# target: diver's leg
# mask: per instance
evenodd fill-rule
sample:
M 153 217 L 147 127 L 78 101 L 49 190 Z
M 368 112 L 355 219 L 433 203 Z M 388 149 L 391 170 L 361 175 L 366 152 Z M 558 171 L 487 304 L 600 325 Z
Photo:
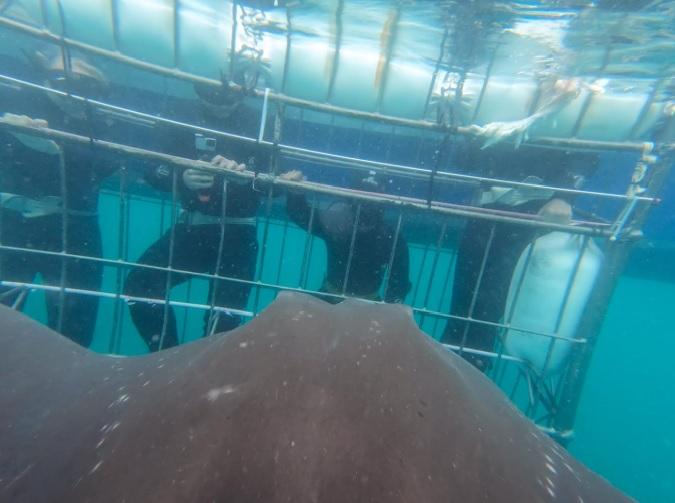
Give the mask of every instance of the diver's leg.
M 50 326 L 75 342 L 85 347 L 90 347 L 96 326 L 99 303 L 99 297 L 94 295 L 54 292 L 48 292 L 47 301 Z M 100 258 L 102 254 L 102 245 L 99 225 L 96 217 L 78 217 L 69 218 L 67 228 L 67 253 L 85 257 Z M 98 261 L 79 258 L 66 258 L 64 287 L 99 292 L 101 288 L 103 269 L 103 265 Z M 50 284 L 60 284 L 61 278 L 60 259 L 42 271 L 45 281 Z M 61 300 L 63 299 L 63 312 L 60 314 Z
M 451 314 L 496 323 L 502 320 L 507 296 L 513 272 L 521 253 L 536 236 L 536 230 L 525 226 L 477 220 L 470 220 L 464 230 L 459 247 L 453 287 Z M 441 341 L 447 343 L 485 351 L 493 351 L 497 331 L 493 326 L 483 324 L 449 319 Z M 481 370 L 487 370 L 491 363 L 490 358 L 464 353 L 464 357 Z M 531 202 L 517 209 L 524 212 L 535 213 L 543 202 Z M 490 245 L 481 276 L 481 270 L 487 245 Z
M 457 316 L 479 318 L 476 308 L 485 303 L 485 281 L 490 279 L 483 274 L 481 285 L 477 285 L 484 253 L 494 224 L 488 221 L 470 220 L 465 227 L 459 244 L 453 284 L 451 314 Z M 449 319 L 440 342 L 475 349 L 492 349 L 494 337 L 494 331 L 492 327 L 455 319 Z M 488 360 L 469 353 L 463 353 L 464 357 L 481 370 L 486 368 Z M 475 301 L 474 312 L 470 312 L 476 288 L 479 288 Z
M 146 343 L 151 352 L 172 347 L 178 344 L 176 323 L 174 310 L 170 305 L 167 309 L 164 303 L 152 303 L 141 301 L 130 301 L 129 306 L 131 317 L 139 333 Z M 167 272 L 162 270 L 134 267 L 128 275 L 125 285 L 125 294 L 134 297 L 164 300 L 167 292 Z M 168 267 L 169 263 L 171 240 L 171 230 L 168 230 L 162 237 L 145 251 L 137 263 L 141 264 L 164 267 Z M 184 224 L 177 224 L 174 228 L 173 268 L 180 269 L 185 256 L 189 251 L 192 245 L 189 233 Z M 170 278 L 170 288 L 185 281 L 186 276 L 171 271 Z M 164 318 L 165 311 L 167 315 L 166 326 Z M 162 334 L 164 330 L 164 338 L 162 342 Z
M 0 280 L 22 283 L 31 283 L 37 273 L 37 255 L 19 251 L 0 249 Z M 22 248 L 33 247 L 31 237 L 34 233 L 33 226 L 29 220 L 22 217 L 19 213 L 6 210 L 0 210 L 1 228 L 0 241 L 3 245 Z M 0 285 L 0 303 L 12 307 L 23 309 L 27 293 L 22 287 L 17 287 Z
M 241 226 L 230 226 L 226 232 L 226 241 L 220 261 L 219 275 L 241 279 L 253 282 L 256 267 L 258 246 L 255 226 Z M 245 310 L 251 289 L 251 284 L 224 280 L 217 282 L 211 282 L 209 293 L 209 302 L 213 297 L 215 287 L 215 305 Z M 204 334 L 218 333 L 235 329 L 241 322 L 241 317 L 223 312 L 214 312 L 212 316 L 208 310 L 205 315 Z

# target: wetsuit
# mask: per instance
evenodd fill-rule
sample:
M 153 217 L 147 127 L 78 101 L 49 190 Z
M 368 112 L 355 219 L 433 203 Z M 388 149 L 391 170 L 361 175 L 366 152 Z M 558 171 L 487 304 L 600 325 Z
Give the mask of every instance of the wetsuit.
M 183 181 L 183 169 L 160 166 L 150 170 L 145 179 L 157 189 L 170 192 L 176 176 L 177 195 L 183 210 L 178 223 L 174 226 L 172 268 L 182 270 L 226 276 L 250 281 L 254 278 L 258 246 L 256 228 L 256 216 L 259 206 L 259 196 L 249 182 L 226 181 L 223 176 L 216 175 L 211 189 L 194 191 L 188 188 Z M 164 324 L 164 304 L 132 301 L 129 305 L 132 318 L 139 332 L 152 352 L 179 344 L 174 311 L 169 307 L 163 342 L 161 337 Z M 166 298 L 167 272 L 136 267 L 129 273 L 125 288 L 125 294 L 137 297 L 162 300 Z M 211 282 L 207 302 L 213 301 L 216 306 L 245 309 L 252 285 L 230 281 Z M 216 149 L 209 157 L 217 153 L 247 165 L 248 169 L 267 169 L 265 155 L 254 146 L 218 139 Z M 192 158 L 198 157 L 193 132 L 167 131 L 163 139 L 169 146 L 166 150 L 171 154 Z M 149 247 L 137 261 L 141 264 L 168 267 L 172 229 L 169 229 L 160 239 Z M 204 318 L 204 335 L 234 329 L 240 322 L 240 317 L 229 314 L 206 311 Z M 170 288 L 189 280 L 189 275 L 172 272 L 170 276 Z M 245 125 L 236 128 L 244 135 L 251 127 L 245 117 L 239 120 Z M 224 214 L 225 218 L 222 252 L 218 254 L 221 238 L 221 218 Z
M 97 213 L 100 182 L 117 168 L 111 158 L 100 155 L 87 146 L 62 145 L 65 180 L 65 196 L 62 192 L 61 162 L 58 153 L 44 153 L 28 146 L 32 137 L 21 139 L 5 130 L 0 132 L 0 192 L 3 196 L 0 211 L 0 242 L 5 246 L 47 251 L 59 253 L 64 251 L 63 230 L 65 225 L 66 253 L 99 258 L 103 252 Z M 44 284 L 96 291 L 100 290 L 102 278 L 102 265 L 98 262 L 77 258 L 65 258 L 29 252 L 0 249 L 0 278 L 4 281 L 32 283 L 39 273 Z M 63 293 L 49 290 L 46 294 L 48 325 L 85 347 L 90 345 L 95 327 L 99 302 L 96 296 Z M 0 115 L 7 112 L 48 120 L 50 127 L 87 134 L 88 126 L 78 121 L 69 120 L 41 93 L 3 89 L 0 95 Z M 19 290 L 4 286 L 0 293 L 3 304 L 14 305 L 18 300 L 20 307 L 23 302 Z
M 478 219 L 469 219 L 460 240 L 453 284 L 451 314 L 496 323 L 501 322 L 514 269 L 523 251 L 542 231 L 538 229 L 522 225 Z M 579 156 L 560 151 L 514 151 L 512 145 L 483 151 L 476 149 L 459 161 L 464 165 L 477 166 L 485 177 L 522 181 L 529 177 L 537 177 L 541 183 L 556 187 L 573 187 L 580 175 L 587 176 L 595 169 L 597 160 L 594 155 Z M 449 318 L 440 342 L 492 352 L 497 332 L 493 326 Z M 504 197 L 481 204 L 485 208 L 531 214 L 535 214 L 555 196 L 572 202 L 569 196 L 543 190 L 523 193 L 521 198 Z M 481 370 L 488 370 L 492 359 L 464 352 L 464 357 Z M 491 244 L 479 285 L 477 285 L 486 248 L 491 239 Z
M 325 241 L 327 252 L 327 272 L 320 291 L 339 295 L 343 293 L 349 296 L 378 300 L 386 269 L 389 264 L 394 244 L 395 229 L 384 221 L 379 210 L 364 203 L 359 218 L 359 227 L 356 233 L 346 289 L 344 283 L 349 258 L 356 207 L 346 202 L 336 202 L 324 209 L 316 209 L 310 230 L 311 209 L 304 195 L 292 192 L 287 194 L 287 211 L 292 221 L 302 228 Z M 407 243 L 400 232 L 396 244 L 394 257 L 384 298 L 385 302 L 403 302 L 411 286 L 409 279 L 409 257 Z M 320 296 L 325 300 L 331 302 L 339 302 L 339 298 L 330 296 Z

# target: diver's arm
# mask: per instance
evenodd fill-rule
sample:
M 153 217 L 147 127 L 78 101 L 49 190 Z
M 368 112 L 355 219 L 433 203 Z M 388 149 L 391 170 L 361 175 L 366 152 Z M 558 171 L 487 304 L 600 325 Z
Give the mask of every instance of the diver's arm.
M 308 231 L 311 214 L 311 209 L 304 194 L 291 191 L 287 191 L 287 212 L 290 218 L 295 224 Z
M 33 150 L 47 154 L 56 155 L 61 151 L 57 143 L 51 140 L 28 134 L 15 132 L 12 131 L 11 134 L 24 145 Z M 9 124 L 28 127 L 39 128 L 44 128 L 48 127 L 47 121 L 42 119 L 34 119 L 25 115 L 18 115 L 10 113 L 5 113 L 0 117 L 0 121 Z
M 183 175 L 187 170 L 163 164 L 158 165 L 154 164 L 149 164 L 144 167 L 143 172 L 143 178 L 148 185 L 162 192 L 172 192 L 174 184 L 173 178 L 175 172 L 176 180 L 176 185 L 178 189 L 185 184 Z
M 407 243 L 401 234 L 397 240 L 393 264 L 390 272 L 389 281 L 385 297 L 385 302 L 396 303 L 402 303 L 411 288 L 411 284 L 409 278 L 409 252 Z

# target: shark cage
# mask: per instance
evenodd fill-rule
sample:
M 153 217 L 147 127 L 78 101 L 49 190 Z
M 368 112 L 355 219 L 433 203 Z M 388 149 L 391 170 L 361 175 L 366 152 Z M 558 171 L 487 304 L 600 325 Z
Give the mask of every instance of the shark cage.
M 0 0 L 0 102 L 31 104 L 27 96 L 50 96 L 50 103 L 81 111 L 79 130 L 68 120 L 40 124 L 16 117 L 43 118 L 38 110 L 14 108 L 0 119 L 0 130 L 29 143 L 37 138 L 58 147 L 75 146 L 117 167 L 100 186 L 97 217 L 102 231 L 102 253 L 73 252 L 65 228 L 60 250 L 16 244 L 6 239 L 8 228 L 0 225 L 0 252 L 52 257 L 62 265 L 56 280 L 16 279 L 0 270 L 3 295 L 38 319 L 45 320 L 42 298 L 96 298 L 99 306 L 92 350 L 126 355 L 147 351 L 130 320 L 128 304 L 146 304 L 163 309 L 162 344 L 170 305 L 175 309 L 180 344 L 201 336 L 201 318 L 219 316 L 254 317 L 283 289 L 319 294 L 326 265 L 325 242 L 313 233 L 321 211 L 335 201 L 347 201 L 354 208 L 342 287 L 323 294 L 339 299 L 351 296 L 347 286 L 355 262 L 355 240 L 363 207 L 378 207 L 389 227 L 391 242 L 377 298 L 386 299 L 399 243 L 407 242 L 410 286 L 404 298 L 423 330 L 483 369 L 538 426 L 562 442 L 570 440 L 584 379 L 614 286 L 651 207 L 656 203 L 673 156 L 673 76 L 667 64 L 658 76 L 624 77 L 619 68 L 634 54 L 611 35 L 571 70 L 563 35 L 604 15 L 611 30 L 623 26 L 631 13 L 598 13 L 596 8 L 568 10 L 507 21 L 489 16 L 489 2 L 429 2 L 426 8 L 405 2 L 364 4 L 350 0 L 323 2 L 245 2 L 169 0 Z M 138 257 L 158 237 L 166 235 L 173 254 L 176 225 L 190 213 L 181 207 L 176 170 L 165 193 L 144 183 L 144 175 L 158 166 L 200 170 L 223 176 L 227 184 L 253 187 L 261 202 L 256 218 L 258 248 L 254 273 L 246 278 L 224 275 L 220 268 L 197 272 L 172 265 L 138 264 Z M 262 153 L 265 161 L 236 171 L 161 147 L 185 134 L 207 146 L 221 139 Z M 244 132 L 223 118 L 204 121 L 204 94 L 226 90 L 237 94 L 253 125 Z M 159 271 L 167 283 L 163 299 L 129 293 L 124 284 L 129 272 L 140 269 Z M 101 288 L 82 287 L 65 273 L 67 261 L 92 262 L 103 270 Z M 228 283 L 245 284 L 251 290 L 244 305 L 220 305 L 208 286 Z M 310 209 L 307 228 L 302 230 L 285 214 L 286 193 L 304 194 Z M 80 85 L 82 64 L 105 81 L 105 97 Z M 355 177 L 383 180 L 378 190 L 352 186 Z M 218 247 L 232 246 L 224 237 L 227 217 L 224 201 Z M 60 170 L 77 169 L 60 154 Z M 281 176 L 291 170 L 302 170 L 305 178 Z M 61 201 L 68 201 L 67 184 L 61 180 Z M 4 192 L 3 208 L 16 210 Z M 186 281 L 172 290 L 172 276 Z M 64 223 L 69 209 L 60 203 Z M 54 72 L 63 86 L 54 85 Z

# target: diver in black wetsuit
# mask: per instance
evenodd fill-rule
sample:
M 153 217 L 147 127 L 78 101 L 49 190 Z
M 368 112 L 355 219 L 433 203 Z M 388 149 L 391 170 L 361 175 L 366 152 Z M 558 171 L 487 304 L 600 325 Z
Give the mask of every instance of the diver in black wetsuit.
M 249 182 L 227 181 L 224 176 L 194 169 L 184 169 L 159 166 L 146 175 L 147 182 L 160 190 L 171 192 L 175 180 L 182 211 L 178 223 L 145 251 L 139 259 L 140 264 L 168 267 L 172 231 L 174 243 L 171 267 L 175 269 L 212 274 L 252 281 L 254 277 L 258 247 L 256 225 L 256 217 L 259 206 L 259 196 Z M 169 153 L 184 157 L 210 160 L 218 167 L 235 170 L 264 168 L 267 158 L 257 147 L 221 138 L 208 138 L 192 132 L 171 130 L 164 135 Z M 209 127 L 219 120 L 229 121 L 238 134 L 257 135 L 258 118 L 243 107 L 239 94 L 225 90 L 217 92 L 196 86 Z M 138 301 L 129 303 L 131 317 L 151 352 L 178 345 L 175 315 L 172 308 L 168 309 L 168 320 L 164 328 L 164 304 L 155 304 Z M 130 296 L 162 300 L 166 297 L 167 272 L 136 267 L 129 273 L 124 292 Z M 251 284 L 224 280 L 217 282 L 211 281 L 207 303 L 238 309 L 246 308 Z M 240 322 L 240 318 L 231 314 L 205 311 L 204 335 L 234 329 Z M 189 280 L 189 275 L 172 272 L 170 276 L 170 288 Z
M 95 152 L 88 146 L 59 145 L 51 140 L 4 130 L 0 134 L 0 241 L 6 246 L 59 253 L 64 251 L 63 234 L 65 226 L 65 251 L 69 254 L 99 258 L 102 252 L 101 237 L 97 214 L 100 182 L 117 169 L 115 163 Z M 100 290 L 102 278 L 102 265 L 94 261 L 4 249 L 0 251 L 0 279 L 7 282 L 32 283 L 39 273 L 44 284 L 94 291 Z M 30 90 L 16 91 L 5 86 L 0 94 L 0 110 L 5 121 L 28 126 L 64 129 L 87 136 L 95 134 L 83 108 L 67 98 Z M 94 296 L 48 291 L 46 295 L 48 325 L 84 347 L 90 346 L 96 323 L 99 299 Z M 107 93 L 108 88 L 106 80 L 101 72 L 80 58 L 70 58 L 67 84 L 61 55 L 49 61 L 39 54 L 41 66 L 18 77 L 36 80 L 58 90 L 67 89 L 74 94 L 99 99 Z M 25 295 L 21 289 L 5 284 L 0 291 L 1 303 L 23 307 Z M 13 74 L 22 67 L 18 63 L 12 63 Z
M 385 271 L 389 264 L 394 246 L 395 229 L 385 222 L 382 209 L 371 203 L 361 203 L 360 213 L 356 202 L 348 201 L 335 201 L 325 209 L 316 210 L 311 229 L 309 229 L 311 210 L 304 195 L 290 190 L 287 195 L 287 211 L 292 221 L 299 226 L 324 240 L 327 251 L 327 272 L 320 291 L 332 294 L 319 297 L 334 304 L 342 300 L 334 295 L 344 295 L 374 300 L 381 300 L 380 290 L 383 282 Z M 384 302 L 403 302 L 411 286 L 409 279 L 409 256 L 407 243 L 400 232 L 395 247 L 394 257 L 384 297 Z M 380 191 L 376 181 L 372 176 L 359 181 L 355 188 L 370 191 Z M 300 171 L 294 170 L 280 176 L 284 179 L 298 181 L 304 178 Z M 349 258 L 355 219 L 358 212 L 358 225 L 350 264 Z M 345 277 L 349 262 L 349 274 L 345 288 Z
M 471 218 L 464 229 L 459 245 L 453 285 L 451 315 L 498 323 L 502 318 L 514 269 L 522 253 L 541 231 L 534 227 Z M 566 188 L 579 188 L 586 177 L 596 169 L 597 156 L 590 154 L 573 154 L 562 151 L 540 150 L 514 150 L 511 145 L 497 146 L 484 151 L 475 144 L 461 153 L 458 164 L 477 168 L 486 177 Z M 480 192 L 478 205 L 485 208 L 531 214 L 539 214 L 547 221 L 565 220 L 567 214 L 571 215 L 571 197 L 546 189 L 486 187 Z M 479 350 L 492 351 L 497 333 L 495 326 L 449 318 L 441 342 Z M 466 352 L 461 355 L 479 369 L 485 371 L 491 367 L 490 358 Z M 488 243 L 490 250 L 481 276 L 481 268 Z

